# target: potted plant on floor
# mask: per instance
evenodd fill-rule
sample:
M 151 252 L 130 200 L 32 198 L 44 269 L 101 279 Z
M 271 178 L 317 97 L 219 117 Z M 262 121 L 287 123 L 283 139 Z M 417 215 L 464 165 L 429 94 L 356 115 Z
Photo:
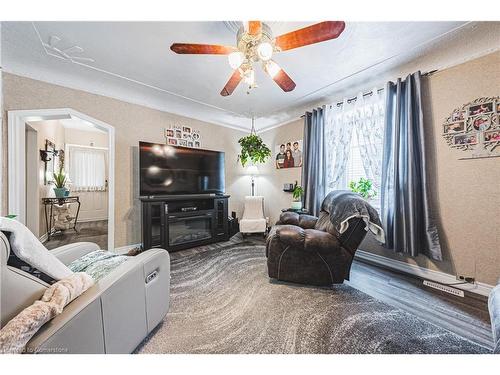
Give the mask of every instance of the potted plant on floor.
M 304 192 L 303 188 L 299 185 L 296 184 L 292 193 L 293 200 L 291 204 L 291 208 L 295 210 L 301 210 L 302 208 L 302 197 L 304 193 Z
M 369 179 L 368 179 L 362 177 L 356 182 L 354 181 L 350 181 L 349 186 L 350 190 L 361 195 L 364 199 L 368 201 L 374 198 L 377 194 L 373 187 L 373 182 Z
M 64 198 L 67 190 L 65 186 L 66 184 L 66 176 L 63 169 L 61 168 L 58 173 L 53 173 L 53 182 L 55 187 L 53 188 L 56 198 Z

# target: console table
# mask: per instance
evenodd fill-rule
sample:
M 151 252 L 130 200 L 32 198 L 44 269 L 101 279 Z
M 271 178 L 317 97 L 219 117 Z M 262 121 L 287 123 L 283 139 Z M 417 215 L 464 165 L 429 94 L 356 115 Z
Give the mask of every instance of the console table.
M 42 204 L 44 205 L 44 209 L 46 222 L 47 236 L 47 240 L 50 240 L 51 235 L 55 232 L 53 229 L 53 205 L 60 205 L 67 204 L 76 203 L 78 206 L 76 214 L 74 221 L 73 227 L 67 229 L 73 229 L 77 232 L 76 226 L 80 209 L 81 204 L 78 196 L 67 196 L 69 197 L 57 198 L 42 198 Z
M 228 209 L 228 203 L 229 195 L 173 195 L 161 197 L 141 197 L 142 207 L 142 246 L 144 250 L 157 247 L 171 251 L 175 251 L 221 241 L 229 240 Z

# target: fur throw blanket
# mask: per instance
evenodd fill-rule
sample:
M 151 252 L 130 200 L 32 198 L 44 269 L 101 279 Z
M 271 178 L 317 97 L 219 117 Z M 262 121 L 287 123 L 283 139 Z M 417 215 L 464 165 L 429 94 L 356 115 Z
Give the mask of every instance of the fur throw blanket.
M 62 312 L 64 307 L 88 289 L 94 284 L 94 280 L 86 273 L 80 272 L 74 274 L 59 281 L 50 286 L 39 301 L 35 301 L 32 305 L 26 308 L 15 317 L 8 322 L 0 331 L 0 353 L 22 353 L 27 343 L 39 329 L 41 326 Z

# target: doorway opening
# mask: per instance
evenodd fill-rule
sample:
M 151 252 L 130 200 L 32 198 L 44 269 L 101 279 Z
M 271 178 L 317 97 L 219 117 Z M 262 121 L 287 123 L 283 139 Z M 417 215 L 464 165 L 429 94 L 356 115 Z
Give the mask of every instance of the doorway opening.
M 114 250 L 114 127 L 71 109 L 50 110 L 18 111 L 8 111 L 9 137 L 9 213 L 15 214 L 41 241 L 49 249 L 76 242 L 95 242 L 103 249 Z M 14 173 L 10 171 L 24 171 L 24 173 Z

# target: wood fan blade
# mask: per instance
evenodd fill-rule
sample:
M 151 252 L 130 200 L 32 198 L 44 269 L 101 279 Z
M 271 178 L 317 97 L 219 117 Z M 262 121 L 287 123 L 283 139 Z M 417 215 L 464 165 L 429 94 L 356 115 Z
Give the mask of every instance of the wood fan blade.
M 222 90 L 220 94 L 223 96 L 227 96 L 231 95 L 242 79 L 242 77 L 238 69 L 236 69 L 233 73 L 229 80 L 226 84 Z
M 261 33 L 262 27 L 262 23 L 259 21 L 249 21 L 248 24 L 248 33 L 251 35 L 257 35 Z
M 235 47 L 218 45 L 197 44 L 181 43 L 175 43 L 171 45 L 170 49 L 174 52 L 178 54 L 206 54 L 227 55 L 237 50 Z
M 275 38 L 275 45 L 284 51 L 308 45 L 317 43 L 336 38 L 342 33 L 345 27 L 345 23 L 342 21 L 326 21 L 284 34 Z
M 264 67 L 264 69 L 268 75 L 272 78 L 283 91 L 288 92 L 293 91 L 296 86 L 295 82 L 291 79 L 289 75 L 277 64 L 273 60 L 269 60 Z

